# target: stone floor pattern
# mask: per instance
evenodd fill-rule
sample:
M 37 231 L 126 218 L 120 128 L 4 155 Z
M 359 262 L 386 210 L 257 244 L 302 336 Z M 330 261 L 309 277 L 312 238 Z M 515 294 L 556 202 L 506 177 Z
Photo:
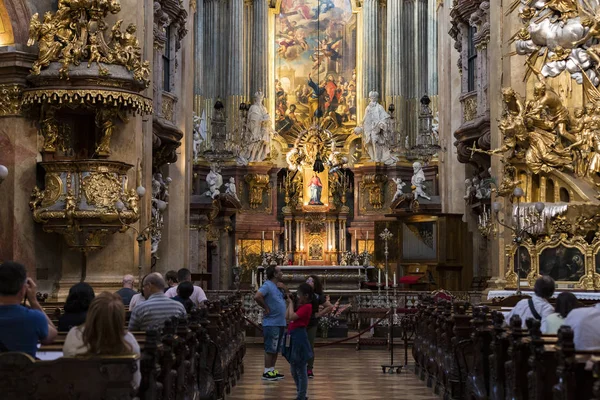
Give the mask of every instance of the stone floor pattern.
M 409 356 L 409 369 L 398 375 L 382 374 L 380 364 L 389 362 L 389 353 L 383 350 L 364 350 L 356 351 L 353 347 L 321 348 L 316 350 L 315 371 L 315 379 L 309 379 L 308 396 L 310 400 L 372 400 L 389 399 L 412 400 L 437 400 L 430 389 L 413 374 L 412 370 L 413 365 Z M 250 345 L 244 360 L 245 372 L 235 388 L 233 388 L 231 394 L 226 396 L 226 400 L 292 400 L 296 398 L 295 386 L 286 360 L 280 356 L 277 362 L 277 369 L 286 376 L 283 380 L 276 382 L 261 381 L 264 354 L 261 347 Z M 396 356 L 401 357 L 400 350 Z

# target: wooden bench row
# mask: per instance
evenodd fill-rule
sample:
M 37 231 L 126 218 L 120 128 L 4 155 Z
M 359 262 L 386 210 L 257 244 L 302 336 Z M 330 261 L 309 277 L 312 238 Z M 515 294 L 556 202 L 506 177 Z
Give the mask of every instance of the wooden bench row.
M 132 386 L 133 375 L 137 368 L 136 357 L 59 358 L 53 361 L 37 361 L 21 353 L 0 353 L 0 397 L 7 400 L 80 398 L 91 399 L 130 399 L 136 397 L 142 400 L 181 400 L 193 398 L 202 399 L 224 399 L 243 372 L 243 358 L 245 354 L 244 332 L 245 328 L 244 311 L 238 297 L 208 303 L 206 308 L 195 310 L 184 318 L 170 318 L 162 329 L 134 333 L 141 349 L 140 368 L 142 379 L 139 389 L 135 391 Z M 61 334 L 54 344 L 40 347 L 40 352 L 61 352 L 66 334 Z
M 490 310 L 487 306 L 473 308 L 467 303 L 441 301 L 436 303 L 430 299 L 424 299 L 419 308 L 413 354 L 416 364 L 415 373 L 443 399 L 493 400 L 508 399 L 531 400 L 600 400 L 600 381 L 597 377 L 600 372 L 600 352 L 586 351 L 576 351 L 573 342 L 573 329 L 565 326 L 560 329 L 558 335 L 541 335 L 540 322 L 532 319 L 527 322 L 528 329 L 523 329 L 520 317 L 514 315 L 507 326 L 502 312 Z

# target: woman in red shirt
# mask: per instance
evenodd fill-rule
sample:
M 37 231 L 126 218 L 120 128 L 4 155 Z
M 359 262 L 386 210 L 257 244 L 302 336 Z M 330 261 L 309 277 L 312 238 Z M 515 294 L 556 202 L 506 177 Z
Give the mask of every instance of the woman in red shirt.
M 307 364 L 308 360 L 314 356 L 308 338 L 307 329 L 312 313 L 312 307 L 313 289 L 309 284 L 303 283 L 298 288 L 296 294 L 296 309 L 291 297 L 288 294 L 287 304 L 286 319 L 289 321 L 288 332 L 286 336 L 283 350 L 283 354 L 290 364 L 291 368 L 291 372 L 295 382 L 297 390 L 297 400 L 305 400 L 308 385 Z

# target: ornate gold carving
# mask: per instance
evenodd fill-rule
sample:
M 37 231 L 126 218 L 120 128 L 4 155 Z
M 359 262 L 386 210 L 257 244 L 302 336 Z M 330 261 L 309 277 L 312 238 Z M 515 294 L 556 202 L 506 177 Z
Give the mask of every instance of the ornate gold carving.
M 43 197 L 42 206 L 48 206 L 55 203 L 59 199 L 63 192 L 63 182 L 58 174 L 54 173 L 48 173 L 45 177 L 45 189 Z
M 0 117 L 7 116 L 15 116 L 21 114 L 21 100 L 22 90 L 21 86 L 13 84 L 9 84 L 5 85 L 0 85 Z
M 97 110 L 95 121 L 97 126 L 101 131 L 101 137 L 95 151 L 98 156 L 109 156 L 111 152 L 110 149 L 110 144 L 115 126 L 115 122 L 118 118 L 122 121 L 126 120 L 125 116 L 120 112 L 118 108 L 101 108 Z
M 370 175 L 365 175 L 361 184 L 363 191 L 367 190 L 368 196 L 368 202 L 374 209 L 378 210 L 382 208 L 385 202 L 384 191 L 385 184 L 388 182 L 388 176 L 381 174 L 368 174 Z
M 122 183 L 117 176 L 112 172 L 93 172 L 82 179 L 82 189 L 88 204 L 98 207 L 105 208 L 114 208 L 114 204 L 121 198 L 121 191 Z
M 123 33 L 121 28 L 123 20 L 117 20 L 108 33 L 108 26 L 104 19 L 110 14 L 118 14 L 121 10 L 119 0 L 60 0 L 58 4 L 58 9 L 56 13 L 46 12 L 41 22 L 38 13 L 33 15 L 30 24 L 28 45 L 32 46 L 37 41 L 39 45 L 39 57 L 34 63 L 31 71 L 33 75 L 38 75 L 53 62 L 59 62 L 62 66 L 59 71 L 60 78 L 69 80 L 69 72 L 70 66 L 77 66 L 87 61 L 88 69 L 94 63 L 98 66 L 99 74 L 105 76 L 110 74 L 108 69 L 104 65 L 114 64 L 123 66 L 133 74 L 133 78 L 148 88 L 150 79 L 149 62 L 141 60 L 141 49 L 136 34 L 137 29 L 135 24 L 129 24 Z
M 467 97 L 462 101 L 463 107 L 463 118 L 464 122 L 473 121 L 477 116 L 477 98 L 476 94 L 471 96 Z
M 269 175 L 265 174 L 248 174 L 244 178 L 249 187 L 249 201 L 251 209 L 255 209 L 263 205 L 263 196 L 265 192 L 266 192 L 270 185 L 270 180 Z
M 88 89 L 32 89 L 24 91 L 23 97 L 23 105 L 39 105 L 50 104 L 55 105 L 80 104 L 83 102 L 87 102 L 96 106 L 115 107 L 120 107 L 134 111 L 143 114 L 152 114 L 152 100 L 132 92 L 120 90 Z
M 56 107 L 47 107 L 42 111 L 43 115 L 42 119 L 40 122 L 40 130 L 42 135 L 44 139 L 44 143 L 42 151 L 46 153 L 52 153 L 56 152 L 56 143 L 58 139 L 59 133 L 59 128 L 58 123 L 55 117 Z

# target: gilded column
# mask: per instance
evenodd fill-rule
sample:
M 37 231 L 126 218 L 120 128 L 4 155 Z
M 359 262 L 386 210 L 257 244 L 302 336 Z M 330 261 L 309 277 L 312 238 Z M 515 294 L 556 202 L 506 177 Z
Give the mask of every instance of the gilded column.
M 379 0 L 365 0 L 363 3 L 363 34 L 362 38 L 363 42 L 363 90 L 362 97 L 367 100 L 369 92 L 373 90 L 380 92 L 380 55 L 378 50 L 380 45 L 378 15 L 379 17 Z
M 256 0 L 253 7 L 254 11 L 253 16 L 253 35 L 252 40 L 253 44 L 252 55 L 251 73 L 252 77 L 251 84 L 251 92 L 261 91 L 265 94 L 265 99 L 270 97 L 270 93 L 268 93 L 268 4 L 268 0 Z

